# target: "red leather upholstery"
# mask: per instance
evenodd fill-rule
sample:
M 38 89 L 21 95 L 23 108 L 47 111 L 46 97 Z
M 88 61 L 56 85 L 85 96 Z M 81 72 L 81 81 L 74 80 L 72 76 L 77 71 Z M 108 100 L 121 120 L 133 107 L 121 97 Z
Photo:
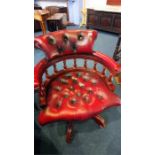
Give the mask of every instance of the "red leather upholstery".
M 96 39 L 97 35 L 97 31 L 87 30 L 60 30 L 62 31 L 57 31 L 49 33 L 43 36 L 36 37 L 35 40 L 35 47 L 42 49 L 45 53 L 48 58 L 52 58 L 55 56 L 61 55 L 68 54 L 75 52 L 78 53 L 82 52 L 87 53 L 92 53 L 93 49 L 94 40 Z
M 40 104 L 46 107 L 40 112 L 39 117 L 39 123 L 43 125 L 47 123 L 59 120 L 65 120 L 69 121 L 76 120 L 85 120 L 97 115 L 105 109 L 113 106 L 120 105 L 120 98 L 112 92 L 116 89 L 111 78 L 119 73 L 120 73 L 120 66 L 111 58 L 102 53 L 97 51 L 93 51 L 94 42 L 97 36 L 97 31 L 93 30 L 62 30 L 60 31 L 52 32 L 45 35 L 41 36 L 35 38 L 35 47 L 42 49 L 45 53 L 47 57 L 42 60 L 35 66 L 34 73 L 34 87 L 39 90 L 40 100 Z M 76 63 L 76 58 L 80 58 L 84 59 L 84 64 L 82 67 L 78 67 Z M 69 68 L 66 65 L 66 61 L 71 58 L 75 61 L 73 67 Z M 60 71 L 57 70 L 56 65 L 59 61 L 63 61 L 64 69 Z M 88 68 L 87 63 L 87 59 L 95 61 L 93 68 Z M 49 75 L 48 70 L 49 66 L 53 66 L 55 72 L 51 75 Z M 101 64 L 103 67 L 103 71 L 98 71 L 96 67 L 97 63 Z M 47 74 L 44 82 L 43 80 L 43 74 Z M 107 70 L 111 73 L 106 76 L 105 72 Z
M 67 121 L 76 120 L 84 120 L 93 117 L 93 116 L 98 114 L 108 107 L 120 105 L 120 98 L 109 90 L 106 84 L 102 78 L 96 74 L 94 73 L 78 71 L 72 71 L 74 72 L 67 73 L 60 76 L 56 79 L 50 84 L 50 88 L 47 95 L 47 105 L 48 105 L 46 109 L 40 112 L 39 117 L 39 121 L 42 125 L 53 121 L 60 120 L 69 120 Z

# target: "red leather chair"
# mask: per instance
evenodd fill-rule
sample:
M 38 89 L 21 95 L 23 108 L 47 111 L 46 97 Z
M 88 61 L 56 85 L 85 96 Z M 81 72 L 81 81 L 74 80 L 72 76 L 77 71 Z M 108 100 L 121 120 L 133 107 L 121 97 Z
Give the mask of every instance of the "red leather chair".
M 102 111 L 110 107 L 120 105 L 120 99 L 115 93 L 114 95 L 115 86 L 113 83 L 113 77 L 120 73 L 120 66 L 111 58 L 97 51 L 93 51 L 94 42 L 97 37 L 97 31 L 93 30 L 62 30 L 49 33 L 48 34 L 36 37 L 34 43 L 36 48 L 39 48 L 45 52 L 46 58 L 42 59 L 34 68 L 34 88 L 39 91 L 40 101 L 40 105 L 42 109 L 39 114 L 38 121 L 42 125 L 56 121 L 64 120 L 68 123 L 66 134 L 66 140 L 69 144 L 71 142 L 73 126 L 73 121 L 83 121 L 91 118 L 95 120 L 97 124 L 101 127 L 105 127 L 105 122 L 103 118 L 99 115 Z M 66 63 L 70 60 L 74 61 L 73 62 L 73 66 L 69 67 Z M 60 65 L 60 61 L 63 65 L 63 68 L 60 70 L 57 68 L 58 62 Z M 82 59 L 84 63 L 79 65 L 77 64 L 78 59 Z M 89 67 L 88 61 L 93 61 L 93 67 Z M 99 64 L 101 66 L 102 70 L 97 69 Z M 50 68 L 54 71 L 50 73 Z

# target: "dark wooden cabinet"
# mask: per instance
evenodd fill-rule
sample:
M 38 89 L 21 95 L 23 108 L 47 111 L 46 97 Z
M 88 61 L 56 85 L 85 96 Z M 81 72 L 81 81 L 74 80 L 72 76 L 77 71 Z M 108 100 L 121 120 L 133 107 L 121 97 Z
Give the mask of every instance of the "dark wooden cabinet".
M 67 20 L 69 20 L 68 10 L 67 7 L 59 7 L 59 13 L 66 13 L 67 15 Z
M 121 33 L 121 13 L 110 12 L 104 11 L 99 11 L 91 9 L 88 9 L 87 12 L 87 28 L 92 28 L 106 31 L 111 32 L 117 33 Z
M 34 20 L 34 32 L 42 31 L 41 30 L 40 22 L 36 20 Z M 34 4 L 34 10 L 42 10 L 41 6 L 40 6 L 36 4 Z

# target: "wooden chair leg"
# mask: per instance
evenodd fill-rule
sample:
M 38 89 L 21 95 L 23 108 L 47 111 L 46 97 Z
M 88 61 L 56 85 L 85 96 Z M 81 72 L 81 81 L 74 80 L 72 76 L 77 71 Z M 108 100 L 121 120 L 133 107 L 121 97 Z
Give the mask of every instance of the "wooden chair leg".
M 113 78 L 115 78 L 116 84 L 120 85 L 121 83 L 121 74 L 118 75 Z
M 106 127 L 105 126 L 105 122 L 104 118 L 100 115 L 98 115 L 93 118 L 98 125 L 102 128 Z
M 71 143 L 73 131 L 73 126 L 72 122 L 68 122 L 67 126 L 66 137 L 66 141 L 67 143 Z
M 46 27 L 44 22 L 42 20 L 40 23 L 43 34 L 44 36 L 46 33 Z

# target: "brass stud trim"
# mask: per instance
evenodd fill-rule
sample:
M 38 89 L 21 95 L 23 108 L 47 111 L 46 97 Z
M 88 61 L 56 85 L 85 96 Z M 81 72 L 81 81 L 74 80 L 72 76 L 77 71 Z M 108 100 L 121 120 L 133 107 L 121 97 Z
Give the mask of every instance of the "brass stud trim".
M 66 78 L 71 78 L 72 76 L 72 74 L 70 73 L 66 74 L 63 76 Z
M 60 82 L 63 84 L 68 84 L 68 81 L 65 79 L 60 79 Z
M 88 94 L 84 94 L 83 97 L 82 97 L 85 102 L 88 103 L 90 102 L 90 98 L 89 98 Z
M 87 81 L 91 78 L 90 77 L 85 75 L 84 77 L 83 75 L 83 80 L 86 81 Z
M 83 83 L 79 82 L 80 89 L 81 87 L 82 89 L 85 85 Z
M 79 92 L 76 94 L 79 98 L 81 95 L 81 93 Z
M 74 84 L 77 84 L 78 83 L 78 79 L 76 77 L 72 77 L 72 80 Z
M 60 86 L 56 86 L 55 85 L 54 90 L 59 91 L 61 91 L 61 87 Z
M 64 98 L 68 98 L 69 96 L 69 95 L 66 91 L 64 94 Z
M 89 94 L 93 94 L 93 89 L 92 88 L 88 88 L 87 90 Z
M 56 39 L 52 36 L 48 36 L 47 39 L 48 39 L 48 43 L 54 45 L 56 44 Z
M 71 86 L 70 85 L 69 90 L 73 91 L 75 89 L 73 88 L 75 87 Z
M 58 101 L 56 104 L 56 108 L 58 108 L 62 105 L 62 101 Z
M 77 72 L 76 75 L 77 77 L 81 77 L 82 75 L 82 73 L 81 72 Z
M 74 98 L 72 98 L 70 101 L 71 104 L 74 104 L 78 101 Z
M 96 79 L 92 79 L 91 82 L 91 83 L 95 85 L 96 83 L 97 85 L 97 80 Z

